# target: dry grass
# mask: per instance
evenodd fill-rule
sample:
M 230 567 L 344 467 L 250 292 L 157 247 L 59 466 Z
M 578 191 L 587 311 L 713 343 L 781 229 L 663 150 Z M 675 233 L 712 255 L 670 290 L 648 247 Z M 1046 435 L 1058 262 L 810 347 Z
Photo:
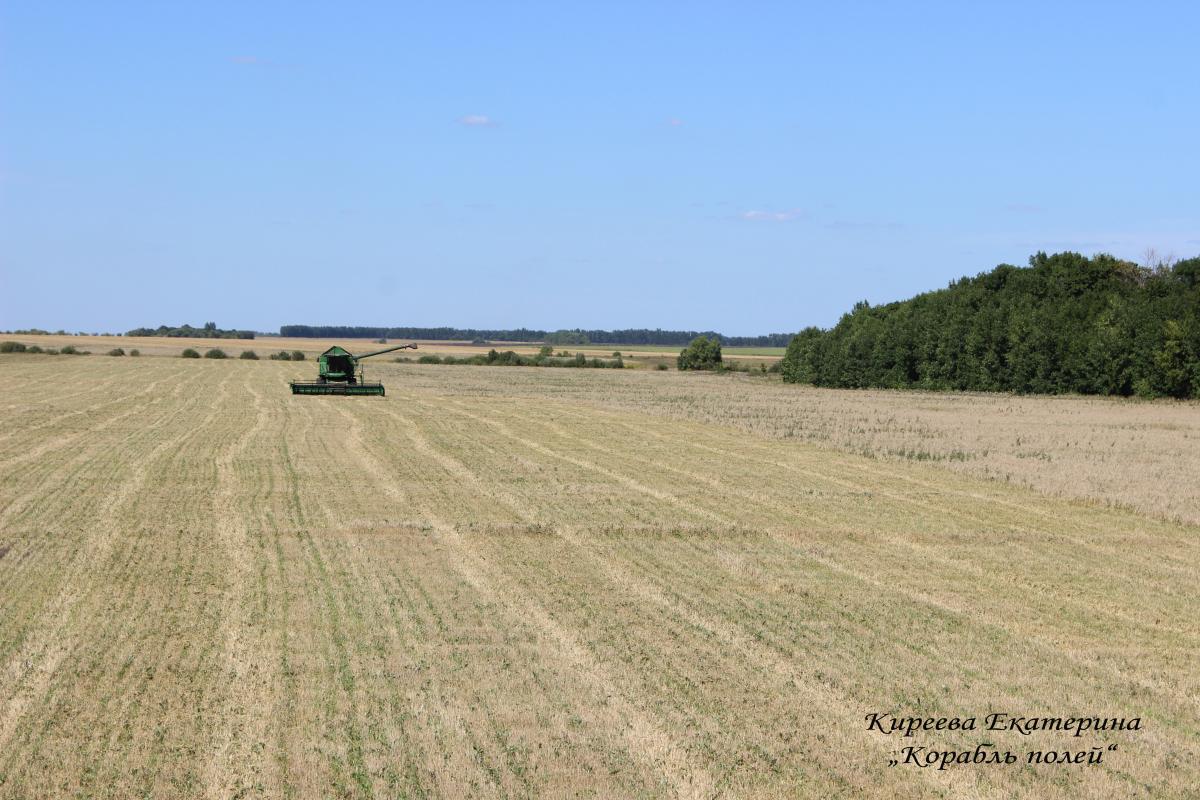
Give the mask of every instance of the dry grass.
M 962 474 L 1031 487 L 1043 493 L 1126 508 L 1148 515 L 1200 525 L 1200 454 L 1200 403 L 1193 401 L 1147 401 L 1077 396 L 1039 397 L 978 393 L 834 390 L 782 384 L 778 380 L 739 375 L 622 372 L 607 374 L 538 374 L 522 369 L 501 383 L 486 373 L 418 370 L 393 374 L 386 369 L 373 373 L 386 379 L 391 373 L 409 385 L 470 396 L 552 397 L 606 411 L 637 411 L 675 419 L 721 424 L 768 438 L 801 441 L 882 460 L 929 462 Z
M 1191 797 L 1198 770 L 1200 545 L 1195 527 L 1061 499 L 921 463 L 891 463 L 697 421 L 710 418 L 767 432 L 796 411 L 771 413 L 759 427 L 732 409 L 775 408 L 777 387 L 673 375 L 560 376 L 553 370 L 388 367 L 386 399 L 291 397 L 284 378 L 308 373 L 311 363 L 0 357 L 0 555 L 0 797 L 183 797 Z M 897 741 L 864 730 L 865 713 L 982 715 L 997 709 L 1016 714 L 1141 716 L 1143 730 L 1081 740 L 1120 744 L 1102 766 L 888 768 Z M 986 736 L 1001 747 L 1059 749 L 1081 741 L 1055 734 Z M 918 746 L 974 746 L 982 735 L 922 734 Z M 1153 406 L 1164 414 L 1195 413 L 1194 407 Z

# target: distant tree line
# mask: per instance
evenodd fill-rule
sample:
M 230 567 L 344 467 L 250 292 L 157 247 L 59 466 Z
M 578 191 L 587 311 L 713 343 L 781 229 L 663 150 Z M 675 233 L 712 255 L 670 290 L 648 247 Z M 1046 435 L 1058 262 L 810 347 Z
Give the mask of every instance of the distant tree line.
M 1138 396 L 1200 397 L 1200 258 L 1139 265 L 1102 254 L 1089 259 L 1071 251 L 1050 256 L 1038 252 L 1026 268 L 1007 265 L 951 283 L 948 288 L 877 307 L 861 301 L 831 329 L 806 328 L 792 339 L 782 364 L 783 380 L 833 387 L 913 388 Z
M 280 337 L 349 339 L 353 338 L 439 340 L 454 341 L 501 341 L 562 344 L 686 345 L 699 336 L 720 340 L 725 346 L 740 347 L 786 347 L 793 336 L 788 333 L 776 333 L 760 336 L 723 336 L 710 330 L 705 332 L 652 329 L 585 330 L 579 329 L 549 331 L 523 328 L 507 330 L 403 327 L 283 325 L 280 329 Z
M 126 332 L 125 336 L 188 338 L 250 339 L 255 339 L 255 331 L 224 329 L 218 329 L 215 322 L 208 322 L 201 328 L 195 328 L 187 324 L 177 327 L 170 327 L 162 325 L 156 328 L 137 328 Z
M 416 359 L 416 363 L 427 364 L 498 366 L 556 367 L 565 368 L 602 368 L 622 369 L 625 365 L 620 353 L 614 353 L 613 359 L 587 358 L 585 354 L 578 352 L 572 357 L 565 351 L 556 356 L 549 345 L 542 347 L 536 356 L 523 356 L 511 350 L 500 352 L 492 348 L 488 353 L 462 357 L 430 355 L 423 355 Z M 414 359 L 406 357 L 397 357 L 394 361 L 404 363 L 411 363 Z

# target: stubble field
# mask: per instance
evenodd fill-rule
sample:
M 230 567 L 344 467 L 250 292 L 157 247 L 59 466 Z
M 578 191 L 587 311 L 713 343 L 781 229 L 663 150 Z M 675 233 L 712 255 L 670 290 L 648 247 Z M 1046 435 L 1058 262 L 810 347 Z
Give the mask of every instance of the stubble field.
M 1196 405 L 1054 405 L 1052 400 L 812 392 L 719 376 L 381 364 L 387 398 L 292 397 L 284 381 L 315 370 L 307 363 L 3 356 L 0 363 L 0 661 L 0 797 L 133 797 L 1190 797 L 1200 779 L 1200 563 L 1193 484 L 1177 473 L 1182 502 L 1131 476 L 1113 508 L 1094 496 L 1122 457 L 1168 471 L 1155 439 L 1162 424 L 1181 451 L 1197 430 Z M 904 740 L 867 730 L 865 714 L 1141 718 L 1141 729 L 1076 737 L 1063 733 L 923 732 Z M 902 747 L 973 748 L 983 742 L 1019 753 L 1116 745 L 1100 765 L 887 766 Z M 1110 418 L 1129 408 L 1133 426 L 1112 437 L 1113 462 L 1099 459 Z M 981 421 L 956 437 L 946 418 L 975 413 Z M 1030 420 L 1006 419 L 994 403 L 1028 409 Z

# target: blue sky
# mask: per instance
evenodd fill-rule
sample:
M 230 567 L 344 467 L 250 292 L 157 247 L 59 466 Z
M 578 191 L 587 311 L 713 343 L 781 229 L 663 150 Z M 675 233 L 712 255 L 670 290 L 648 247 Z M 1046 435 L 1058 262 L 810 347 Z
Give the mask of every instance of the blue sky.
M 1200 253 L 1200 62 L 1195 57 L 1200 7 L 1191 3 L 496 3 L 100 3 L 11 2 L 0 5 L 0 329 L 33 326 L 91 331 L 183 322 L 272 330 L 285 323 L 534 327 L 665 327 L 752 334 L 831 324 L 857 300 L 893 301 L 1043 250 L 1105 251 L 1137 260 L 1148 246 L 1184 257 Z

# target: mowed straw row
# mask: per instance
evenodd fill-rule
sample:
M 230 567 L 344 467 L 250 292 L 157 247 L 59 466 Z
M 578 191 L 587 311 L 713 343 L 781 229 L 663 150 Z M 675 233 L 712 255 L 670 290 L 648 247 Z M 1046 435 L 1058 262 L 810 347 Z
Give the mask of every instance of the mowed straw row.
M 384 399 L 293 397 L 283 381 L 300 367 L 273 362 L 13 358 L 0 360 L 0 405 L 13 421 L 0 441 L 0 796 L 183 797 L 1038 797 L 1059 796 L 1186 797 L 1198 781 L 1200 551 L 1195 528 L 1064 500 L 919 464 L 891 464 L 664 416 L 598 406 L 548 388 L 540 399 L 526 390 L 541 374 L 512 369 L 473 369 L 487 392 L 455 392 L 417 368 L 395 367 Z M 866 713 L 914 715 L 1138 716 L 1141 731 L 1089 736 L 930 732 L 902 741 L 865 730 Z M 1022 752 L 1119 744 L 1101 766 L 887 767 L 900 746 L 973 747 L 983 740 Z

